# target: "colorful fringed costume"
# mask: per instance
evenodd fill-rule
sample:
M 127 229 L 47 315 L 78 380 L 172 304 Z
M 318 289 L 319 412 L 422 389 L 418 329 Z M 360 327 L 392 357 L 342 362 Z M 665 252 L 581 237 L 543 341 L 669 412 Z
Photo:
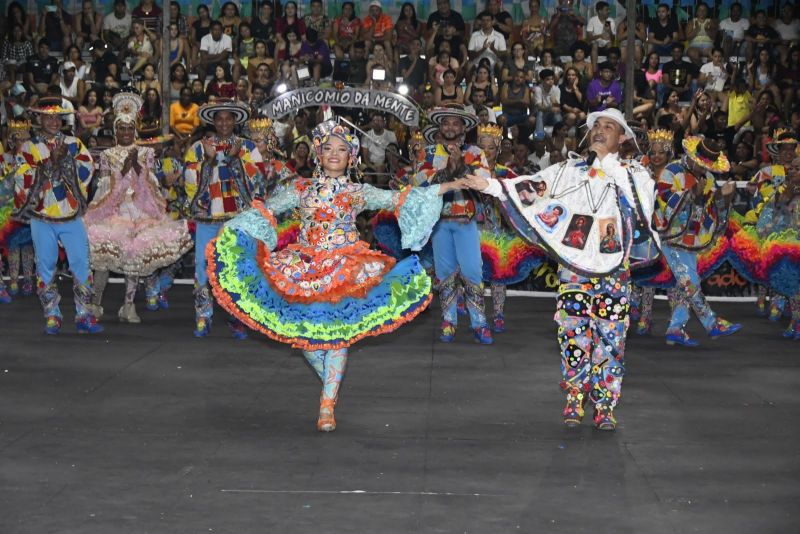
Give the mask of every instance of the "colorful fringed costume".
M 453 191 L 444 195 L 441 218 L 433 232 L 432 241 L 435 273 L 438 281 L 439 295 L 443 318 L 441 340 L 446 343 L 454 340 L 457 322 L 457 307 L 459 280 L 463 286 L 464 299 L 476 341 L 486 344 L 492 343 L 491 332 L 488 327 L 484 309 L 483 278 L 479 231 L 476 218 L 479 206 L 475 193 L 467 191 Z M 487 178 L 491 177 L 491 171 L 483 151 L 477 146 L 463 144 L 463 132 L 460 138 L 451 143 L 459 147 L 461 156 L 454 170 L 448 169 L 450 153 L 447 147 L 441 143 L 428 146 L 417 154 L 415 183 L 420 184 L 446 183 L 473 174 Z M 435 108 L 429 114 L 430 121 L 438 125 L 447 117 L 456 117 L 464 123 L 464 132 L 477 125 L 477 118 L 458 107 Z
M 666 336 L 668 344 L 693 346 L 698 343 L 691 339 L 685 329 L 692 309 L 712 339 L 737 332 L 742 327 L 717 317 L 711 308 L 702 292 L 698 261 L 699 253 L 713 246 L 727 229 L 730 198 L 722 196 L 716 186 L 714 173 L 726 172 L 730 165 L 724 155 L 706 146 L 703 138 L 689 137 L 682 141 L 687 154 L 682 161 L 670 163 L 660 175 L 657 184 L 657 196 L 656 209 L 653 217 L 655 229 L 659 232 L 664 259 L 676 281 L 675 285 L 669 292 L 672 314 Z M 692 169 L 700 169 L 705 174 L 697 176 Z
M 508 221 L 525 238 L 546 248 L 559 265 L 560 282 L 554 319 L 558 325 L 558 339 L 561 350 L 561 387 L 567 394 L 567 403 L 562 414 L 566 425 L 575 426 L 583 419 L 585 401 L 591 400 L 595 409 L 594 423 L 599 429 L 612 430 L 617 426 L 613 412 L 619 400 L 625 369 L 624 352 L 628 323 L 630 276 L 628 263 L 633 243 L 633 228 L 642 228 L 657 245 L 657 238 L 649 231 L 653 202 L 653 182 L 647 169 L 636 163 L 621 163 L 615 154 L 609 154 L 589 166 L 582 160 L 571 160 L 549 167 L 535 175 L 503 180 L 490 180 L 490 185 L 483 192 L 499 198 Z M 632 137 L 632 133 L 617 109 L 589 114 L 588 125 L 591 132 L 596 121 L 602 117 L 616 122 Z
M 5 256 L 8 263 L 9 284 L 7 289 L 2 278 L 2 270 L 0 266 L 0 303 L 6 303 L 11 301 L 11 297 L 16 295 L 20 292 L 19 283 L 20 265 L 23 273 L 22 292 L 23 296 L 32 294 L 34 286 L 34 256 L 30 225 L 13 217 L 14 207 L 13 191 L 14 187 L 13 173 L 16 163 L 16 159 L 12 153 L 7 152 L 2 154 L 2 165 L 0 169 L 0 257 Z
M 431 299 L 431 281 L 414 255 L 399 261 L 373 250 L 359 238 L 355 217 L 364 210 L 389 209 L 395 213 L 402 232 L 402 247 L 418 250 L 427 240 L 441 210 L 439 186 L 390 191 L 350 182 L 347 174 L 331 178 L 319 167 L 312 179 L 296 179 L 293 184 L 276 189 L 264 203 L 255 202 L 252 208 L 225 224 L 220 234 L 207 248 L 208 272 L 215 297 L 226 310 L 248 326 L 275 340 L 301 349 L 323 383 L 318 429 L 331 431 L 335 426 L 332 415 L 347 357 L 347 348 L 360 339 L 389 332 L 410 321 L 428 305 Z M 327 121 L 314 130 L 318 153 L 335 138 L 344 140 L 351 148 L 352 162 L 358 154 L 358 141 L 342 127 Z M 302 225 L 296 242 L 276 251 L 278 240 L 276 216 L 298 208 Z
M 195 240 L 195 337 L 203 337 L 209 334 L 213 312 L 213 303 L 208 285 L 205 250 L 208 243 L 217 236 L 224 223 L 250 207 L 254 200 L 262 199 L 264 195 L 264 179 L 266 168 L 262 156 L 252 141 L 231 135 L 225 139 L 215 136 L 208 139 L 215 152 L 213 157 L 206 156 L 202 140 L 195 143 L 188 149 L 185 158 L 185 188 L 190 205 L 189 214 L 196 223 Z M 216 114 L 225 112 L 233 114 L 237 123 L 243 124 L 249 116 L 249 109 L 237 102 L 216 101 L 201 107 L 200 118 L 207 123 L 213 123 Z M 236 324 L 232 324 L 233 335 L 242 338 L 246 333 Z M 238 147 L 238 154 L 228 153 Z
M 55 273 L 60 242 L 66 252 L 72 274 L 76 314 L 76 326 L 79 333 L 97 333 L 103 330 L 89 308 L 93 289 L 92 278 L 89 266 L 89 245 L 82 217 L 87 205 L 87 190 L 94 171 L 94 163 L 88 150 L 78 138 L 65 135 L 58 131 L 61 117 L 72 112 L 61 108 L 61 98 L 40 98 L 30 111 L 39 115 L 42 123 L 42 135 L 24 143 L 19 154 L 15 156 L 15 169 L 12 174 L 14 182 L 14 217 L 19 220 L 30 220 L 38 276 L 37 291 L 44 310 L 46 320 L 45 333 L 56 334 L 60 331 L 62 316 L 59 306 L 60 296 L 55 279 Z

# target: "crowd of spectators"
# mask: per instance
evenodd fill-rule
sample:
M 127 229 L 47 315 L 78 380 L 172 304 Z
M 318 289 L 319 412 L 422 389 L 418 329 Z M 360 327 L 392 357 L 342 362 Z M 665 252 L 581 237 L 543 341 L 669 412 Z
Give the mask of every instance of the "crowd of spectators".
M 500 0 L 481 0 L 475 20 L 466 20 L 444 0 L 439 0 L 425 21 L 418 17 L 415 3 L 404 3 L 397 17 L 389 17 L 378 0 L 358 5 L 348 0 L 331 8 L 336 16 L 327 16 L 322 0 L 311 0 L 303 13 L 295 2 L 264 1 L 253 6 L 253 17 L 242 17 L 235 2 L 224 3 L 215 19 L 206 4 L 190 14 L 182 13 L 178 2 L 169 3 L 169 34 L 161 35 L 162 8 L 153 0 L 143 0 L 131 10 L 125 0 L 115 0 L 111 13 L 99 14 L 91 0 L 85 0 L 78 13 L 69 13 L 59 0 L 54 0 L 40 13 L 26 13 L 18 2 L 11 2 L 4 16 L 0 53 L 1 123 L 24 116 L 26 108 L 42 95 L 61 95 L 65 106 L 76 109 L 75 119 L 64 125 L 93 147 L 113 144 L 111 97 L 124 86 L 134 86 L 147 102 L 141 118 L 143 128 L 160 129 L 162 105 L 169 111 L 169 126 L 180 150 L 200 133 L 197 107 L 215 98 L 233 98 L 248 102 L 255 113 L 263 112 L 271 97 L 301 85 L 354 85 L 395 91 L 402 82 L 423 111 L 455 102 L 475 112 L 481 122 L 497 122 L 506 132 L 498 161 L 526 174 L 567 158 L 570 151 L 579 150 L 586 113 L 611 107 L 623 108 L 626 93 L 633 93 L 635 125 L 643 130 L 659 127 L 675 130 L 678 153 L 682 136 L 700 134 L 715 139 L 728 151 L 735 176 L 745 179 L 769 159 L 765 146 L 776 127 L 800 127 L 800 25 L 793 4 L 779 4 L 771 14 L 758 10 L 748 13 L 736 2 L 721 21 L 718 6 L 699 3 L 680 14 L 672 5 L 638 6 L 636 28 L 628 28 L 625 17 L 614 18 L 610 4 L 601 0 L 588 7 L 561 0 L 548 10 L 537 0 L 530 0 L 523 20 L 514 20 Z M 362 158 L 366 178 L 384 185 L 408 163 L 409 128 L 395 118 L 359 109 L 336 110 L 364 131 Z M 309 175 L 313 170 L 308 138 L 310 127 L 320 120 L 321 109 L 299 109 L 275 124 L 282 149 L 300 174 Z M 625 57 L 627 32 L 635 34 L 635 56 Z M 625 87 L 626 63 L 635 62 L 633 87 Z M 168 62 L 170 76 L 165 90 L 160 75 L 163 60 Z M 169 39 L 168 56 L 162 55 L 163 39 Z

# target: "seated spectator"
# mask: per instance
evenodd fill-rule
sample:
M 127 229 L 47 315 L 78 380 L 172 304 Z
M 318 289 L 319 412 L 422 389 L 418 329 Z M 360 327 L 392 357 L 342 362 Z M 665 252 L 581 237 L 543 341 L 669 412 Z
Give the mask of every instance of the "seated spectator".
M 186 69 L 182 64 L 178 63 L 171 68 L 170 76 L 169 97 L 169 101 L 172 102 L 179 100 L 181 90 L 188 85 L 188 75 Z
M 555 74 L 551 71 L 547 69 L 540 72 L 540 84 L 533 88 L 533 106 L 536 111 L 536 127 L 537 131 L 544 131 L 545 126 L 552 126 L 562 120 L 560 98 L 560 90 L 555 84 Z
M 478 125 L 487 125 L 491 123 L 496 123 L 496 119 L 492 121 L 492 117 L 495 113 L 487 107 L 482 105 L 474 108 L 471 106 L 467 106 L 465 109 L 474 114 L 478 117 Z
M 634 70 L 634 81 L 633 88 L 634 92 L 633 99 L 633 109 L 632 111 L 634 120 L 646 122 L 644 129 L 652 118 L 656 105 L 656 98 L 654 93 L 647 82 L 644 72 L 640 70 Z
M 90 69 L 89 78 L 94 80 L 97 83 L 102 83 L 109 75 L 118 80 L 120 74 L 119 61 L 116 55 L 108 45 L 102 40 L 96 40 L 90 49 L 93 61 Z
M 755 173 L 758 169 L 758 162 L 755 157 L 752 145 L 741 141 L 735 145 L 735 149 L 727 151 L 730 155 L 730 177 L 737 181 L 748 181 Z
M 67 61 L 62 65 L 59 83 L 62 98 L 68 99 L 72 104 L 75 109 L 83 102 L 85 91 L 85 83 L 76 76 L 76 67 L 74 63 Z
M 546 68 L 554 72 L 556 82 L 559 82 L 563 73 L 563 68 L 555 64 L 554 59 L 554 52 L 550 49 L 544 49 L 541 60 L 537 65 L 535 69 L 535 76 L 537 83 L 540 79 L 540 72 Z
M 213 101 L 218 98 L 231 99 L 235 97 L 236 93 L 236 87 L 232 80 L 229 70 L 224 65 L 216 65 L 214 72 L 214 76 L 212 80 L 206 87 L 206 94 L 209 101 Z
M 319 35 L 316 30 L 308 28 L 306 32 L 306 39 L 303 43 L 300 50 L 300 58 L 310 69 L 312 78 L 315 84 L 319 83 L 321 78 L 329 77 L 332 72 L 332 66 L 330 60 L 330 51 L 324 40 L 320 39 Z
M 657 95 L 658 93 L 658 87 L 661 83 L 663 74 L 660 64 L 660 56 L 655 52 L 650 52 L 647 57 L 647 61 L 644 70 L 645 78 L 653 93 Z
M 733 154 L 734 148 L 734 139 L 739 127 L 727 125 L 727 112 L 720 110 L 713 112 L 713 119 L 711 123 L 706 125 L 706 130 L 703 134 L 707 137 L 716 140 L 719 146 L 723 146 L 728 154 Z M 750 118 L 745 116 L 744 122 L 740 121 L 742 125 Z
M 250 91 L 250 95 L 251 95 L 249 103 L 251 108 L 251 111 L 254 116 L 263 116 L 267 113 L 265 107 L 269 104 L 267 99 L 268 93 L 266 87 L 258 84 L 253 84 Z
M 501 72 L 501 81 L 505 83 L 510 82 L 517 70 L 521 70 L 525 72 L 526 79 L 529 84 L 534 82 L 535 70 L 535 63 L 526 57 L 526 50 L 523 43 L 518 42 L 513 44 L 511 48 L 511 57 L 504 65 Z
M 145 27 L 144 22 L 140 19 L 134 19 L 132 26 L 132 31 L 128 41 L 126 52 L 128 56 L 133 59 L 133 64 L 129 69 L 132 77 L 141 70 L 147 64 L 153 61 L 155 52 L 154 45 L 157 39 L 154 33 Z
M 781 16 L 774 24 L 774 28 L 780 36 L 780 43 L 778 46 L 781 61 L 785 61 L 789 51 L 790 50 L 797 47 L 800 43 L 800 21 L 795 16 L 794 8 L 793 4 L 786 2 L 781 9 Z
M 443 34 L 446 28 L 450 26 L 454 27 L 458 36 L 465 37 L 466 26 L 461 14 L 454 11 L 451 8 L 449 0 L 436 0 L 437 10 L 431 13 L 427 20 L 427 27 L 430 32 Z
M 557 122 L 553 127 L 548 149 L 550 157 L 549 158 L 550 164 L 558 163 L 567 159 L 570 151 L 577 151 L 577 142 L 575 137 L 569 135 L 569 127 L 563 122 Z
M 284 33 L 278 35 L 275 54 L 276 61 L 290 60 L 294 66 L 300 59 L 300 51 L 303 45 L 302 36 L 298 31 L 296 26 L 289 26 Z
M 464 104 L 464 95 L 460 87 L 455 85 L 456 73 L 449 69 L 443 75 L 444 84 L 434 89 L 435 101 L 435 106 L 443 106 L 447 104 L 453 103 Z
M 591 47 L 591 57 L 593 65 L 598 63 L 598 56 L 607 56 L 607 48 L 614 43 L 617 30 L 615 21 L 610 16 L 610 7 L 607 2 L 600 0 L 595 5 L 596 15 L 590 18 L 586 27 L 586 39 Z M 586 79 L 591 79 L 591 76 Z
M 549 35 L 552 36 L 553 44 L 553 50 L 558 57 L 563 56 L 568 56 L 572 46 L 578 39 L 586 23 L 585 19 L 575 13 L 571 0 L 559 0 L 556 10 L 550 21 L 549 30 Z
M 89 72 L 89 66 L 85 64 L 82 58 L 81 50 L 75 45 L 70 45 L 67 49 L 64 55 L 64 60 L 73 63 L 76 67 L 76 77 L 81 80 L 86 80 Z
M 161 17 L 163 13 L 161 8 L 155 4 L 155 0 L 140 0 L 140 4 L 133 9 L 132 16 L 135 19 L 140 19 L 148 30 L 155 32 L 159 32 L 161 28 Z
M 244 78 L 240 78 L 235 84 L 235 94 L 234 99 L 247 103 L 250 103 L 251 99 L 250 85 L 248 81 Z
M 234 47 L 235 51 L 233 73 L 234 80 L 238 80 L 242 69 L 246 73 L 250 60 L 255 54 L 255 49 L 256 39 L 252 36 L 250 24 L 245 21 L 239 24 L 239 39 L 238 44 Z M 264 50 L 264 55 L 266 55 L 266 46 Z
M 200 57 L 195 66 L 196 71 L 200 80 L 204 81 L 209 72 L 213 73 L 218 65 L 227 68 L 228 64 L 228 59 L 233 51 L 232 39 L 227 35 L 224 35 L 222 24 L 218 21 L 211 22 L 211 29 L 209 34 L 203 37 L 200 43 Z
M 534 174 L 541 169 L 531 162 L 529 155 L 530 151 L 528 145 L 521 140 L 514 144 L 512 151 L 513 156 L 506 164 L 510 169 L 518 175 L 525 175 Z M 543 132 L 538 132 L 534 135 L 535 139 L 540 133 L 542 136 L 541 146 L 545 147 Z M 549 159 L 549 153 L 546 159 Z M 516 139 L 520 138 L 515 136 Z
M 601 111 L 610 108 L 620 108 L 622 104 L 622 93 L 620 85 L 614 78 L 614 69 L 610 62 L 606 61 L 599 65 L 600 77 L 591 81 L 587 89 L 587 99 L 590 112 Z
M 142 79 L 138 80 L 134 85 L 136 89 L 143 96 L 148 89 L 152 88 L 160 93 L 161 88 L 161 84 L 156 78 L 156 72 L 155 67 L 152 63 L 147 63 L 142 70 Z
M 647 38 L 647 42 L 649 46 L 649 52 L 655 52 L 661 56 L 666 56 L 671 53 L 673 45 L 678 42 L 679 32 L 679 28 L 677 22 L 673 16 L 669 5 L 663 3 L 658 5 L 657 10 L 657 17 L 651 21 L 648 27 Z
M 251 19 L 251 33 L 255 39 L 264 41 L 267 47 L 267 56 L 274 57 L 276 38 L 274 11 L 271 1 L 267 0 L 262 0 L 259 5 L 257 15 Z
M 372 58 L 367 63 L 367 72 L 372 72 L 373 68 L 378 67 L 383 68 L 386 72 L 386 80 L 394 82 L 394 63 L 388 51 L 384 46 L 383 42 L 377 42 L 373 44 L 372 53 Z
M 172 103 L 169 108 L 170 124 L 170 131 L 176 138 L 176 144 L 186 148 L 190 143 L 199 130 L 200 125 L 200 121 L 198 113 L 199 106 L 192 101 L 193 93 L 189 87 L 185 87 L 181 90 L 179 101 Z
M 685 118 L 688 116 L 688 107 L 686 108 L 682 107 L 680 103 L 680 95 L 678 91 L 674 90 L 670 90 L 667 94 L 664 102 L 656 114 L 656 122 L 658 122 L 662 116 L 667 115 L 674 116 L 676 121 L 681 124 L 681 129 Z
M 345 53 L 349 53 L 353 44 L 357 41 L 360 34 L 361 26 L 361 21 L 355 14 L 355 9 L 353 1 L 346 1 L 342 3 L 341 15 L 335 18 L 332 28 L 332 41 L 334 44 L 334 52 L 337 60 L 342 60 Z
M 748 71 L 750 75 L 749 83 L 749 87 L 757 94 L 763 91 L 769 91 L 772 95 L 774 104 L 782 102 L 779 87 L 777 81 L 778 70 L 769 50 L 765 48 L 761 48 L 758 52 L 757 57 L 748 67 Z
M 532 104 L 531 93 L 529 88 L 525 80 L 525 75 L 523 71 L 517 71 L 514 77 L 510 83 L 504 84 L 500 92 L 500 100 L 502 107 L 503 113 L 497 122 L 507 128 L 519 124 L 532 123 L 535 121 L 535 117 L 529 113 Z
M 16 25 L 19 25 L 22 29 L 22 35 L 23 39 L 32 42 L 35 30 L 32 26 L 32 21 L 18 1 L 13 1 L 8 3 L 7 7 L 8 11 L 5 21 L 6 28 L 12 28 Z
M 730 5 L 729 17 L 720 21 L 719 28 L 723 35 L 722 44 L 725 58 L 733 55 L 737 56 L 741 55 L 745 38 L 745 33 L 749 28 L 750 24 L 748 19 L 742 17 L 742 6 L 740 2 L 735 2 Z
M 416 39 L 409 42 L 409 53 L 400 57 L 398 65 L 398 74 L 408 86 L 412 88 L 412 93 L 418 97 L 424 87 L 427 77 L 427 66 L 424 58 L 420 57 L 422 50 L 422 39 Z
M 493 123 L 497 122 L 495 113 L 491 106 L 486 101 L 486 93 L 485 89 L 479 88 L 473 88 L 469 96 L 469 105 L 465 106 L 465 111 L 478 115 L 478 110 L 482 108 L 486 109 L 487 121 Z
M 383 172 L 386 168 L 385 166 L 386 160 L 385 156 L 387 147 L 392 144 L 398 145 L 397 135 L 394 132 L 386 128 L 386 117 L 379 113 L 373 113 L 370 123 L 371 128 L 366 131 L 362 139 L 361 148 L 362 161 L 365 166 L 375 172 Z
M 452 25 L 448 25 L 438 32 L 431 32 L 426 42 L 426 52 L 432 56 L 435 56 L 446 49 L 461 65 L 466 65 L 469 61 L 469 54 L 462 35 L 458 33 L 456 27 Z
M 310 149 L 307 141 L 298 139 L 294 144 L 293 157 L 287 161 L 287 165 L 294 170 L 297 175 L 304 178 L 311 178 L 314 170 L 314 164 L 310 157 Z
M 43 38 L 39 40 L 37 51 L 37 55 L 29 57 L 26 63 L 26 71 L 25 78 L 27 86 L 33 91 L 40 95 L 44 95 L 47 91 L 47 87 L 52 84 L 58 83 L 58 61 L 49 55 L 50 48 L 48 39 Z
M 82 104 L 78 109 L 76 113 L 76 117 L 78 122 L 76 134 L 84 140 L 91 135 L 94 130 L 99 128 L 102 124 L 103 116 L 103 109 L 100 105 L 97 91 L 94 89 L 87 90 Z
M 19 70 L 20 74 L 24 69 L 25 64 L 29 57 L 34 55 L 33 43 L 24 36 L 23 27 L 19 24 L 14 24 L 10 33 L 3 41 L 0 51 L 0 62 L 4 65 L 8 72 L 8 78 L 10 82 L 14 83 L 17 79 L 16 75 Z
M 723 107 L 723 109 L 727 109 L 728 115 L 728 126 L 733 126 L 740 123 L 743 117 L 751 117 L 753 105 L 753 98 L 751 93 L 748 89 L 747 82 L 743 76 L 734 76 L 732 85 L 726 100 L 727 108 Z M 742 126 L 746 126 L 749 123 L 745 122 Z
M 246 71 L 248 79 L 252 82 L 255 82 L 257 75 L 256 75 L 258 67 L 263 64 L 267 66 L 269 70 L 269 75 L 266 79 L 271 79 L 274 75 L 277 69 L 277 64 L 274 58 L 268 55 L 268 48 L 266 42 L 260 39 L 256 39 L 254 45 L 254 53 L 247 61 Z
M 72 42 L 71 36 L 73 29 L 73 17 L 64 9 L 62 0 L 52 0 L 52 5 L 45 6 L 44 11 L 44 16 L 40 17 L 38 33 L 42 38 L 47 40 L 48 45 L 51 50 L 58 51 L 64 51 Z
M 752 61 L 759 51 L 763 49 L 769 49 L 780 44 L 780 35 L 773 27 L 769 25 L 766 13 L 763 9 L 759 9 L 756 13 L 755 18 L 755 22 L 749 27 L 745 33 L 745 40 L 748 46 L 747 51 L 747 57 L 748 61 Z
M 238 31 L 241 20 L 238 8 L 236 3 L 229 1 L 222 4 L 220 11 L 220 16 L 219 20 L 223 28 L 223 33 L 229 37 L 233 43 L 238 43 Z M 238 52 L 235 48 L 233 52 Z
M 685 115 L 683 128 L 687 135 L 704 135 L 706 132 L 706 125 L 713 121 L 712 115 L 713 109 L 709 96 L 702 89 L 694 94 L 687 116 Z
M 540 0 L 529 0 L 529 17 L 522 22 L 520 35 L 525 45 L 527 55 L 535 57 L 539 57 L 544 47 L 545 35 L 549 24 L 547 18 L 542 16 Z
M 277 19 L 275 29 L 277 36 L 285 35 L 290 26 L 294 28 L 298 37 L 305 35 L 306 29 L 307 29 L 303 20 L 298 17 L 298 11 L 296 2 L 291 0 L 283 6 L 283 15 Z
M 350 57 L 346 58 L 343 56 L 337 58 L 334 63 L 333 74 L 333 80 L 338 81 L 345 82 L 352 85 L 359 86 L 366 83 L 367 75 L 367 56 L 364 41 L 357 41 L 351 45 Z
M 395 45 L 396 53 L 399 57 L 411 53 L 411 43 L 415 41 L 419 43 L 422 36 L 422 26 L 417 18 L 415 5 L 410 2 L 404 2 L 401 7 L 400 13 L 394 27 Z
M 200 4 L 197 8 L 197 18 L 191 25 L 189 32 L 189 38 L 191 65 L 195 67 L 200 58 L 200 48 L 202 40 L 206 35 L 210 34 L 211 30 L 212 21 L 210 17 L 210 11 L 206 5 Z
M 248 74 L 248 79 L 255 84 L 258 84 L 268 88 L 272 86 L 275 78 L 270 67 L 267 63 L 261 63 L 255 68 L 255 72 L 252 76 Z M 290 74 L 292 78 L 292 70 L 290 62 L 286 61 L 285 64 Z
M 800 99 L 797 98 L 800 96 L 800 48 L 792 48 L 789 53 L 786 60 L 779 68 L 778 82 L 783 98 L 783 109 L 788 115 L 792 109 Z
M 187 17 L 181 13 L 181 6 L 179 2 L 172 0 L 170 3 L 169 10 L 170 22 L 175 23 L 178 29 L 178 35 L 185 41 L 189 38 L 189 26 Z
M 365 41 L 367 48 L 371 48 L 378 43 L 382 43 L 385 51 L 388 57 L 393 57 L 392 38 L 393 27 L 394 25 L 389 15 L 382 12 L 382 3 L 378 0 L 372 0 L 369 4 L 368 13 L 366 17 L 362 20 L 360 38 Z
M 572 67 L 568 67 L 565 72 L 564 81 L 560 87 L 561 105 L 561 110 L 564 122 L 570 130 L 586 121 L 586 103 L 584 95 L 580 85 L 577 71 Z
M 580 87 L 585 88 L 594 77 L 593 61 L 596 65 L 596 58 L 593 56 L 591 61 L 587 61 L 587 44 L 582 41 L 578 41 L 573 44 L 571 51 L 572 61 L 565 65 L 565 69 L 570 67 L 575 69 L 578 74 Z M 608 55 L 608 50 L 605 46 L 602 50 L 604 56 Z
M 287 60 L 280 63 L 277 76 L 272 86 L 273 87 L 272 91 L 273 95 L 298 87 L 299 85 L 295 72 L 290 61 Z M 263 65 L 258 68 L 259 74 L 257 81 L 258 83 L 262 83 L 262 71 L 267 68 Z
M 493 27 L 493 18 L 490 12 L 484 11 L 478 17 L 477 27 L 480 28 L 473 32 L 470 38 L 468 48 L 470 59 L 473 65 L 477 65 L 480 59 L 485 58 L 489 60 L 490 64 L 490 68 L 493 73 L 501 55 L 507 50 L 505 37 Z
M 705 3 L 701 2 L 696 5 L 695 16 L 688 23 L 686 27 L 686 38 L 688 42 L 687 54 L 692 62 L 696 65 L 702 65 L 702 58 L 709 58 L 717 36 L 718 30 L 718 25 L 716 20 L 709 18 L 709 8 Z
M 153 88 L 148 88 L 143 94 L 143 105 L 139 112 L 139 130 L 161 130 L 162 110 L 162 105 L 159 93 Z
M 96 12 L 94 8 L 94 0 L 83 0 L 81 4 L 81 11 L 75 16 L 75 26 L 74 31 L 76 35 L 75 44 L 79 49 L 83 48 L 85 44 L 91 43 L 99 38 L 101 34 L 103 18 L 100 12 Z
M 637 65 L 643 62 L 645 54 L 645 43 L 647 40 L 647 24 L 644 22 L 648 19 L 644 14 L 644 7 L 640 3 L 637 7 L 637 12 L 634 36 L 634 60 Z M 619 21 L 616 34 L 617 40 L 622 48 L 621 53 L 622 59 L 624 62 L 626 57 L 627 29 L 627 20 L 624 18 Z
M 180 37 L 178 24 L 172 21 L 169 26 L 169 60 L 170 68 L 185 61 L 188 63 L 188 55 L 184 38 Z
M 494 105 L 499 99 L 499 91 L 496 83 L 490 73 L 489 65 L 481 64 L 474 72 L 472 80 L 468 84 L 464 93 L 464 98 L 469 101 L 471 92 L 475 89 L 483 89 L 486 96 L 486 104 L 490 106 Z
M 715 47 L 711 53 L 711 60 L 700 67 L 698 82 L 698 86 L 702 87 L 711 100 L 712 106 L 719 102 L 724 104 L 725 94 L 724 90 L 728 77 L 727 67 L 723 59 L 723 53 L 722 49 Z
M 684 49 L 682 44 L 676 42 L 672 47 L 672 60 L 664 64 L 662 68 L 663 75 L 662 80 L 662 84 L 658 87 L 662 92 L 661 97 L 668 91 L 674 90 L 678 91 L 681 101 L 690 101 L 693 93 L 692 87 L 692 83 L 697 77 L 699 70 L 692 62 L 686 61 L 683 58 Z M 663 98 L 658 99 L 662 102 Z
M 195 78 L 197 79 L 192 80 L 191 85 L 192 102 L 200 106 L 208 102 L 208 98 L 205 92 L 204 83 L 200 78 Z
M 452 57 L 449 50 L 449 45 L 444 44 L 444 48 L 436 57 L 432 57 L 429 61 L 428 79 L 434 87 L 443 84 L 443 75 L 446 70 L 451 70 L 457 73 L 460 71 L 460 66 L 458 60 Z
M 104 17 L 102 23 L 102 39 L 114 49 L 120 51 L 127 42 L 130 35 L 132 23 L 132 17 L 127 11 L 127 4 L 126 0 L 115 0 L 114 3 L 113 11 Z
M 324 13 L 324 8 L 322 0 L 311 0 L 309 6 L 309 13 L 304 16 L 303 20 L 306 27 L 306 30 L 311 29 L 315 30 L 319 36 L 319 38 L 327 42 L 331 34 L 331 24 L 329 19 Z

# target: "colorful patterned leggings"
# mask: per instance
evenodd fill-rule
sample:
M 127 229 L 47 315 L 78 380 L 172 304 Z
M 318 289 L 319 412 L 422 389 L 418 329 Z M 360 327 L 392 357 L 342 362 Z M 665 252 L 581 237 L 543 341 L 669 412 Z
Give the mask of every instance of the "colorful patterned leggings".
M 559 271 L 560 283 L 557 300 L 557 310 L 554 318 L 558 326 L 558 339 L 561 351 L 561 363 L 562 379 L 559 386 L 571 396 L 581 392 L 587 394 L 597 408 L 615 408 L 620 396 L 622 380 L 625 372 L 624 361 L 625 342 L 629 319 L 629 271 L 621 270 L 602 278 L 587 278 L 562 267 Z
M 303 351 L 303 355 L 314 370 L 322 382 L 322 399 L 337 400 L 339 388 L 345 371 L 347 361 L 348 351 L 347 347 L 342 349 L 307 351 Z
M 652 309 L 655 292 L 655 288 L 651 287 L 644 287 L 633 284 L 632 289 L 630 303 L 630 313 L 631 319 L 637 321 L 639 330 L 644 331 L 649 331 L 652 323 Z
M 662 250 L 664 257 L 676 280 L 676 286 L 668 291 L 668 297 L 672 309 L 672 313 L 667 333 L 677 333 L 684 330 L 690 318 L 690 310 L 694 312 L 707 332 L 712 330 L 716 322 L 717 316 L 710 307 L 702 291 L 700 277 L 697 270 L 697 254 L 690 251 L 671 247 L 667 245 L 662 245 Z
M 13 248 L 8 250 L 8 272 L 11 284 L 17 284 L 20 272 L 20 266 L 22 266 L 23 279 L 27 282 L 32 282 L 34 277 L 34 261 L 35 257 L 34 250 L 32 245 L 27 245 L 20 248 Z

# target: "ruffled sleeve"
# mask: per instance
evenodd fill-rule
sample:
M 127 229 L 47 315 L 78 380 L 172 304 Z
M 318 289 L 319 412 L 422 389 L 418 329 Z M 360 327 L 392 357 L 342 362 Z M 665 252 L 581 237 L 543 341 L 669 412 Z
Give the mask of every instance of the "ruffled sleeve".
M 276 190 L 266 202 L 254 201 L 251 208 L 238 215 L 226 223 L 226 227 L 241 231 L 256 239 L 262 241 L 271 251 L 277 246 L 277 229 L 278 225 L 275 215 L 289 211 L 299 205 L 299 199 L 295 187 L 281 187 Z
M 438 220 L 442 209 L 442 199 L 439 193 L 439 184 L 428 187 L 411 187 L 400 191 L 382 190 L 368 185 L 364 185 L 365 209 L 370 210 L 385 209 L 393 211 L 400 227 L 402 248 L 416 251 L 421 249 L 428 240 L 434 226 Z

